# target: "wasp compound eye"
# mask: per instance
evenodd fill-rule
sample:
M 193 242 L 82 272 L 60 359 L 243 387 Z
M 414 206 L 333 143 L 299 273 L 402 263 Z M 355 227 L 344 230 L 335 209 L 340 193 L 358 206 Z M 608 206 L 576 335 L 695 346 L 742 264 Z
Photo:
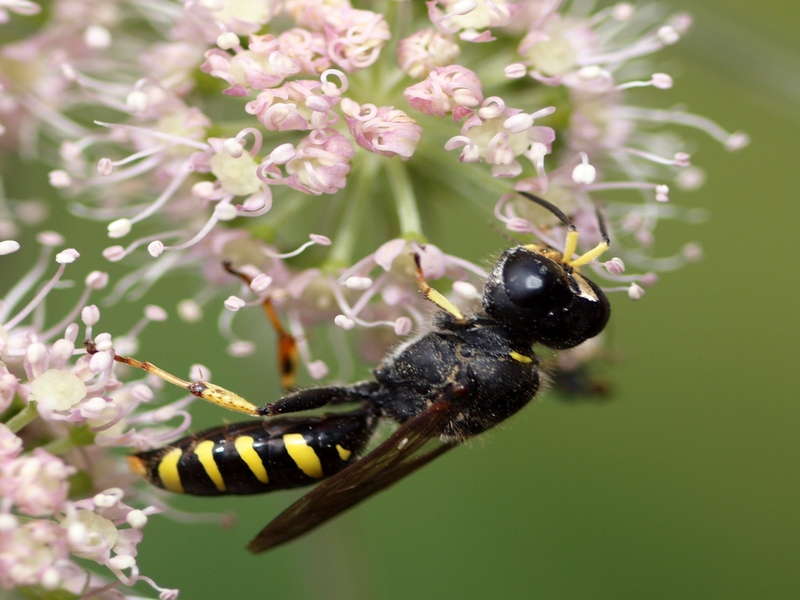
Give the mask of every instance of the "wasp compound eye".
M 570 348 L 599 333 L 607 322 L 610 312 L 607 300 L 600 289 L 587 279 L 566 269 L 564 265 L 537 251 L 524 247 L 517 247 L 506 251 L 486 282 L 483 301 L 484 309 L 491 318 L 507 327 L 521 338 L 531 339 L 554 349 Z
M 522 335 L 531 336 L 543 322 L 558 318 L 564 307 L 568 306 L 573 296 L 563 267 L 546 256 L 523 247 L 517 247 L 506 251 L 498 262 L 486 283 L 483 302 L 486 313 L 499 322 L 506 324 Z
M 563 269 L 558 267 L 553 261 L 543 256 L 528 252 L 519 252 L 510 256 L 506 262 L 502 277 L 506 293 L 511 301 L 519 307 L 529 309 L 538 309 L 537 312 L 547 312 L 569 301 L 570 293 L 563 278 Z

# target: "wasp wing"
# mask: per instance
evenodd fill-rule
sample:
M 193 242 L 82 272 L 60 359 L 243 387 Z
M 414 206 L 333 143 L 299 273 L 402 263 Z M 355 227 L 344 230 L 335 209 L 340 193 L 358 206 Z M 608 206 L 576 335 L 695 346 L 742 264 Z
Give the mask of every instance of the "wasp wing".
M 390 486 L 402 478 L 436 458 L 455 446 L 455 442 L 438 442 L 433 448 L 420 452 L 425 444 L 439 436 L 443 423 L 454 416 L 453 405 L 448 401 L 439 401 L 422 413 L 408 420 L 380 445 L 348 467 L 320 484 L 284 511 L 264 528 L 247 546 L 252 553 L 259 553 L 289 541 L 307 532 L 372 495 Z

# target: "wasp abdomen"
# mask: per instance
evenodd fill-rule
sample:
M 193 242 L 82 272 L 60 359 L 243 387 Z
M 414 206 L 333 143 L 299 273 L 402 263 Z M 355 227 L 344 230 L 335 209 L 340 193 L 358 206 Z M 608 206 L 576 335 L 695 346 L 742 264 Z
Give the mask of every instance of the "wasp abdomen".
M 197 495 L 250 494 L 309 485 L 340 471 L 357 458 L 374 429 L 375 419 L 368 411 L 358 411 L 354 413 L 327 415 L 309 418 L 278 418 L 267 421 L 238 423 L 206 430 L 161 449 L 136 454 L 129 457 L 132 468 L 156 485 L 171 491 Z

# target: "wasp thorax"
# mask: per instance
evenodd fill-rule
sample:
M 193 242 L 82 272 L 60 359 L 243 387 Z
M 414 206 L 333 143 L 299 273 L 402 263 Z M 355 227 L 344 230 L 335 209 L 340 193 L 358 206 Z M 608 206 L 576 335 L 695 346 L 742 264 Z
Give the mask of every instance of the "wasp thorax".
M 545 252 L 517 246 L 504 252 L 486 282 L 483 301 L 484 311 L 493 319 L 512 328 L 522 336 L 556 349 L 570 348 L 600 333 L 606 324 L 610 315 L 610 306 L 604 294 L 594 283 L 578 274 L 573 273 L 562 263 L 545 256 Z

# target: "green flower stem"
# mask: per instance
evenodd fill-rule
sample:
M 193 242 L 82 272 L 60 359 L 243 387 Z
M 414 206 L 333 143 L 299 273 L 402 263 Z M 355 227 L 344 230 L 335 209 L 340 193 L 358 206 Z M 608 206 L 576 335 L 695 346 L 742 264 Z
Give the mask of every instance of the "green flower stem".
M 396 205 L 402 238 L 423 240 L 422 225 L 413 188 L 406 165 L 399 159 L 393 158 L 385 161 L 386 169 Z
M 28 405 L 8 420 L 5 424 L 13 433 L 17 433 L 20 431 L 38 417 L 38 413 L 35 401 L 30 401 Z
M 372 154 L 365 153 L 352 172 L 358 175 L 353 188 L 348 187 L 342 194 L 345 203 L 343 216 L 333 240 L 332 248 L 328 256 L 327 263 L 336 267 L 351 264 L 355 245 L 365 212 L 365 202 L 370 196 L 375 184 L 379 163 L 379 158 Z
M 56 439 L 42 446 L 43 449 L 56 456 L 62 456 L 71 450 L 75 448 L 75 444 L 69 436 Z

